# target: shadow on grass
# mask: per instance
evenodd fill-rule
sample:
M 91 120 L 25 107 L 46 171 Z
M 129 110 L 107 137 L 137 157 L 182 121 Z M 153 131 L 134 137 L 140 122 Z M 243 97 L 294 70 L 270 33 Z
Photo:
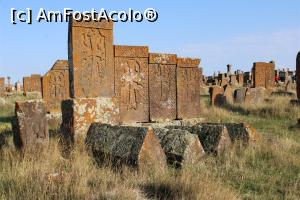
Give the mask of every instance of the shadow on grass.
M 14 117 L 9 116 L 11 117 L 5 116 L 6 117 L 2 116 L 0 118 L 0 123 L 11 123 L 11 122 L 13 118 Z
M 160 199 L 169 200 L 178 198 L 178 189 L 180 188 L 177 189 L 167 184 L 163 183 L 157 184 L 151 183 L 149 184 L 148 184 L 141 186 L 142 191 L 144 192 L 147 198 Z

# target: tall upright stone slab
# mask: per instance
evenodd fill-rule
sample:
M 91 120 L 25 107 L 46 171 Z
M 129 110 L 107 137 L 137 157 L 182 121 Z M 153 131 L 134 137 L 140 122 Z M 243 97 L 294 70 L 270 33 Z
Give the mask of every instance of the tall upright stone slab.
M 148 79 L 148 64 L 149 52 L 148 47 L 144 46 L 115 46 L 115 86 L 116 94 L 119 100 L 120 108 L 120 118 L 122 122 L 149 122 L 149 99 L 148 86 L 149 88 Z
M 43 91 L 43 98 L 46 103 L 47 111 L 47 112 L 54 113 L 61 112 L 61 101 L 69 98 L 70 97 L 69 78 L 69 72 L 68 61 L 64 60 L 57 60 L 51 69 L 44 75 L 42 79 Z
M 42 93 L 42 80 L 41 75 L 37 74 L 33 74 L 29 77 L 24 77 L 23 79 L 23 83 L 24 91 L 25 93 L 32 92 L 37 92 Z
M 180 119 L 191 118 L 195 118 L 199 117 L 200 113 L 200 84 L 199 84 L 201 73 L 200 69 L 198 67 L 200 63 L 200 59 L 182 58 L 178 58 L 177 61 L 177 118 Z
M 177 56 L 173 54 L 161 54 L 149 53 L 149 83 L 150 113 L 150 117 L 151 121 L 157 121 L 172 120 L 176 119 L 176 72 Z
M 297 84 L 296 82 L 297 86 L 297 98 L 300 99 L 300 52 L 298 52 L 296 60 L 296 78 Z
M 13 121 L 12 125 L 14 133 L 14 142 L 17 148 L 19 148 L 23 150 L 27 149 L 34 150 L 38 147 L 41 147 L 47 145 L 49 141 L 49 133 L 46 115 L 46 110 L 44 102 L 41 100 L 32 100 L 28 101 L 17 101 L 15 107 L 16 118 Z
M 270 63 L 261 62 L 257 62 L 253 64 L 253 70 L 252 68 L 253 74 L 253 86 L 256 87 L 263 87 L 267 89 L 273 88 L 274 87 L 275 77 L 275 63 L 271 61 Z
M 3 96 L 5 92 L 5 78 L 4 77 L 0 77 L 0 96 Z
M 69 27 L 68 51 L 70 72 L 71 97 L 76 98 L 106 97 L 112 97 L 114 94 L 114 67 L 113 44 L 113 22 L 104 20 L 98 21 L 93 21 L 89 22 L 85 21 L 78 22 L 75 20 L 70 20 Z

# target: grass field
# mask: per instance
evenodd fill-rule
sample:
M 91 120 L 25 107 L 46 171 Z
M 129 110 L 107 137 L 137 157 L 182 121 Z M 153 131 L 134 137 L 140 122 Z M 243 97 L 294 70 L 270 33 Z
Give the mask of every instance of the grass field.
M 170 168 L 164 173 L 142 174 L 125 167 L 119 171 L 115 171 L 108 167 L 97 167 L 93 161 L 87 154 L 82 145 L 76 148 L 69 159 L 64 159 L 61 155 L 57 144 L 58 138 L 53 137 L 47 150 L 23 157 L 15 149 L 12 142 L 12 136 L 10 120 L 14 113 L 14 97 L 7 100 L 8 104 L 0 107 L 0 134 L 5 135 L 8 144 L 3 149 L 0 154 L 0 199 L 300 199 L 300 129 L 296 127 L 296 120 L 300 113 L 300 108 L 290 106 L 288 97 L 273 97 L 270 102 L 257 105 L 242 105 L 223 108 L 213 108 L 208 105 L 208 97 L 203 96 L 202 101 L 202 117 L 206 118 L 208 122 L 247 122 L 253 126 L 261 136 L 259 141 L 245 149 L 241 149 L 238 144 L 219 156 L 206 156 L 200 164 L 192 166 L 187 166 L 183 169 L 177 170 Z

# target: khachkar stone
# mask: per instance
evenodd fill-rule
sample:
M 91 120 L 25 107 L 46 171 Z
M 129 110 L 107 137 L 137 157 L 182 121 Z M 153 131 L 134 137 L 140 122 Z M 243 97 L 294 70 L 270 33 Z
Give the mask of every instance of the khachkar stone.
M 70 99 L 62 101 L 62 123 L 61 130 L 63 134 L 63 141 L 66 145 L 71 144 L 71 146 L 75 142 L 82 142 L 86 135 L 91 124 L 96 122 L 115 125 L 119 125 L 119 113 L 118 102 L 116 98 L 100 97 L 98 98 L 88 98 Z
M 113 166 L 119 166 L 123 164 L 135 167 L 142 171 L 149 171 L 156 170 L 163 171 L 166 167 L 166 157 L 162 148 L 159 140 L 153 132 L 153 128 L 141 127 L 111 126 L 98 123 L 93 123 L 88 132 L 86 140 L 86 144 L 88 148 L 92 153 L 95 159 L 99 164 L 103 164 L 107 160 L 112 162 Z
M 238 73 L 237 76 L 238 85 L 242 87 L 243 87 L 244 83 L 244 74 L 242 73 Z
M 5 78 L 4 77 L 0 77 L 0 96 L 3 96 L 5 92 Z
M 176 70 L 177 56 L 173 54 L 159 54 L 149 53 L 149 81 L 150 115 L 150 121 L 157 121 L 172 120 L 176 119 Z
M 178 58 L 177 61 L 177 118 L 180 119 L 197 118 L 200 114 L 200 76 L 202 75 L 200 70 L 198 67 L 200 63 L 200 59 Z
M 148 73 L 148 61 L 149 53 L 148 47 L 144 46 L 115 46 L 115 86 L 116 94 L 118 98 L 120 106 L 120 120 L 123 122 L 149 122 L 149 112 Z
M 296 60 L 296 78 L 297 84 L 296 82 L 297 86 L 297 98 L 300 99 L 300 52 L 298 52 Z
M 27 94 L 25 93 L 30 93 L 35 92 L 42 93 L 42 82 L 41 75 L 37 74 L 34 74 L 29 77 L 24 77 L 23 80 L 24 93 Z
M 57 61 L 56 61 L 52 68 L 44 75 L 42 79 L 43 91 L 43 98 L 46 103 L 47 109 L 48 112 L 53 113 L 61 112 L 61 101 L 69 98 L 70 97 L 69 90 L 69 74 L 68 61 L 64 60 L 59 60 Z
M 15 105 L 15 112 L 16 116 L 12 124 L 14 135 L 14 142 L 16 146 L 21 149 L 28 149 L 33 150 L 38 147 L 42 147 L 48 144 L 49 140 L 49 133 L 46 115 L 46 111 L 45 104 L 42 100 L 31 100 L 29 101 L 17 101 Z
M 263 87 L 267 89 L 270 89 L 274 87 L 275 77 L 275 64 L 272 60 L 270 63 L 261 62 L 257 62 L 253 64 L 253 70 L 252 68 L 253 74 L 253 79 L 254 83 L 253 86 L 256 87 Z
M 234 91 L 234 102 L 237 103 L 244 103 L 245 101 L 246 95 L 248 88 L 246 87 L 241 87 L 243 88 L 239 88 Z
M 214 86 L 209 89 L 210 96 L 211 102 L 212 107 L 213 106 L 215 105 L 219 106 L 223 104 L 224 97 L 223 99 L 224 88 L 220 86 Z
M 154 128 L 153 130 L 155 134 L 159 139 L 162 147 L 167 157 L 167 163 L 173 166 L 180 167 L 186 165 L 190 165 L 198 163 L 201 160 L 205 153 L 197 135 L 191 133 L 185 130 L 177 129 L 171 129 L 171 130 L 164 128 Z
M 104 20 L 87 22 L 85 21 L 78 22 L 71 19 L 69 25 L 69 31 L 68 50 L 70 73 L 70 80 L 71 88 L 70 92 L 72 98 L 82 98 L 105 97 L 114 97 L 114 66 L 113 43 L 113 22 Z

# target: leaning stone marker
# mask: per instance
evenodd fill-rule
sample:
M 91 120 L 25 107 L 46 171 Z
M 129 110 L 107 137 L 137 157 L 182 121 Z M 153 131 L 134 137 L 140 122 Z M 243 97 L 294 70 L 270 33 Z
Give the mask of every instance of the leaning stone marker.
M 138 127 L 112 126 L 95 123 L 91 125 L 91 126 L 88 132 L 86 140 L 86 144 L 90 150 L 91 150 L 96 161 L 101 164 L 106 160 L 111 161 L 114 166 L 118 166 L 124 164 L 135 167 L 142 171 L 160 170 L 164 170 L 166 166 L 166 157 L 158 139 L 153 132 L 152 128 Z
M 222 103 L 229 104 L 233 104 L 234 100 L 234 91 L 230 85 L 227 85 L 223 87 L 225 88 L 224 92 L 223 97 L 224 99 L 223 98 L 224 102 Z
M 256 104 L 263 103 L 265 98 L 266 90 L 266 89 L 262 87 L 259 87 L 255 88 L 248 88 L 247 92 L 246 93 L 245 99 L 245 103 Z
M 215 86 L 211 87 L 209 91 L 210 95 L 211 102 L 212 106 L 217 105 L 222 105 L 223 101 L 223 98 L 224 88 L 219 86 Z
M 275 63 L 273 62 L 268 63 L 262 62 L 257 62 L 253 64 L 253 70 L 252 68 L 253 74 L 254 87 L 265 87 L 266 89 L 270 89 L 274 87 L 275 77 Z
M 248 89 L 247 87 L 241 87 L 243 88 L 239 88 L 234 91 L 234 102 L 237 103 L 244 103 L 245 101 L 246 93 Z
M 190 165 L 198 163 L 204 155 L 205 153 L 197 135 L 194 135 L 187 131 L 186 130 L 176 129 L 171 130 L 158 128 L 154 128 L 154 132 L 159 139 L 162 147 L 167 157 L 168 164 L 177 167 L 181 167 L 184 165 Z
M 43 87 L 43 98 L 46 103 L 47 109 L 48 112 L 53 113 L 60 113 L 61 111 L 61 101 L 69 98 L 70 97 L 69 90 L 69 74 L 68 61 L 62 60 L 57 60 L 53 66 L 50 71 L 49 71 L 44 75 L 42 79 Z
M 200 80 L 201 72 L 198 67 L 200 63 L 200 59 L 178 58 L 177 61 L 177 118 L 180 119 L 197 118 L 200 114 L 200 83 L 199 85 Z
M 0 77 L 0 96 L 3 96 L 5 92 L 5 78 L 4 77 Z
M 122 122 L 149 122 L 149 109 L 148 76 L 148 59 L 149 55 L 148 51 L 148 47 L 144 46 L 115 46 L 115 74 L 116 94 L 118 98 L 120 107 L 120 118 Z
M 83 141 L 87 133 L 89 128 L 92 123 L 103 123 L 115 125 L 119 124 L 119 113 L 118 102 L 116 98 L 98 97 L 100 98 L 91 98 L 71 99 L 62 101 L 62 123 L 61 130 L 63 134 L 64 143 L 69 144 L 74 144 L 74 142 L 78 143 Z
M 46 116 L 46 112 L 45 103 L 41 100 L 32 100 L 28 101 L 17 101 L 15 108 L 16 117 L 12 124 L 14 133 L 14 142 L 17 148 L 23 149 L 29 149 L 33 150 L 37 148 L 37 147 L 41 147 L 47 145 L 49 141 L 49 133 L 47 121 Z
M 114 94 L 114 66 L 113 43 L 113 22 L 104 20 L 87 22 L 85 21 L 78 22 L 75 20 L 71 19 L 69 23 L 69 37 L 68 46 L 71 87 L 71 97 L 76 98 L 106 97 L 112 97 Z
M 157 121 L 172 120 L 176 119 L 176 68 L 177 56 L 173 54 L 159 54 L 149 53 L 149 85 L 150 107 L 150 117 L 151 121 Z

